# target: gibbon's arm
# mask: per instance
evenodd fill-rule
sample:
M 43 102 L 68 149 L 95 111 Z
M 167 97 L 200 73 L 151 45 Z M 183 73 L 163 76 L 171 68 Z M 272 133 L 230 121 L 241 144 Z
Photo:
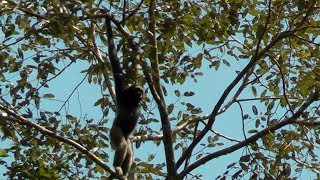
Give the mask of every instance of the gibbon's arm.
M 114 38 L 112 30 L 111 21 L 109 18 L 106 18 L 107 31 L 108 41 L 108 49 L 109 57 L 113 73 L 115 84 L 115 88 L 116 96 L 119 97 L 119 94 L 123 91 L 124 87 L 122 78 L 123 74 L 118 56 L 117 57 L 117 53 L 114 42 Z M 117 100 L 117 104 L 119 100 L 119 98 L 118 97 Z

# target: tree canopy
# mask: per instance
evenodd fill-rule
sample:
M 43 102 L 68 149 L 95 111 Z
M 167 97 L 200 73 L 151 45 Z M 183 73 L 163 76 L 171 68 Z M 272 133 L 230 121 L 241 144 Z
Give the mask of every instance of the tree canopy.
M 1 22 L 0 47 L 0 133 L 2 144 L 0 148 L 0 164 L 5 176 L 14 179 L 26 178 L 33 179 L 70 179 L 106 178 L 113 172 L 111 149 L 108 135 L 115 111 L 115 98 L 114 85 L 108 51 L 107 20 L 111 21 L 118 55 L 128 83 L 138 84 L 146 89 L 146 96 L 142 105 L 143 110 L 141 119 L 132 139 L 136 152 L 148 152 L 148 156 L 136 153 L 134 170 L 139 179 L 200 179 L 207 176 L 197 171 L 220 158 L 227 159 L 238 150 L 242 151 L 234 162 L 219 165 L 226 169 L 216 179 L 234 178 L 271 179 L 295 179 L 307 171 L 313 178 L 320 178 L 320 108 L 319 98 L 320 84 L 320 5 L 318 0 L 285 1 L 281 0 L 165 1 L 148 0 L 132 1 L 88 1 L 72 0 L 68 1 L 46 0 L 42 1 L 22 0 L 2 0 L 0 4 Z M 219 84 L 215 83 L 220 76 L 210 76 L 212 71 L 230 77 L 231 81 Z M 210 79 L 206 86 L 194 90 L 188 86 L 196 87 L 202 78 Z M 222 124 L 227 130 L 233 124 L 238 124 L 237 133 L 226 132 L 220 129 Z M 139 65 L 139 74 L 132 80 L 132 64 Z M 212 92 L 206 98 L 199 99 L 204 90 Z M 211 110 L 205 109 L 201 106 L 210 103 Z M 155 147 L 159 153 L 155 157 L 154 149 L 146 147 Z M 230 114 L 234 119 L 224 119 Z M 224 89 L 218 92 L 217 87 Z M 214 169 L 206 175 L 214 173 Z

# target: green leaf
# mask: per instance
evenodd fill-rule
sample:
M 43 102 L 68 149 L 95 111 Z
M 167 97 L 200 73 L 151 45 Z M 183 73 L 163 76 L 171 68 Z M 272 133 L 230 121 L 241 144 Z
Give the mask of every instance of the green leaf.
M 259 132 L 258 130 L 250 130 L 247 132 L 251 134 Z
M 252 109 L 253 113 L 256 115 L 258 115 L 258 110 L 256 106 L 254 105 L 253 104 Z
M 257 97 L 257 91 L 255 86 L 251 86 L 251 89 L 254 97 Z
M 189 92 L 185 92 L 184 95 L 184 96 L 188 97 L 196 95 L 195 94 L 195 93 L 191 91 L 187 91 Z
M 174 104 L 171 103 L 167 108 L 168 114 L 171 114 L 174 108 Z
M 174 90 L 175 95 L 178 97 L 182 96 L 181 95 L 180 91 L 178 90 Z
M 230 63 L 224 59 L 223 60 L 223 64 L 228 65 L 226 66 L 231 67 Z
M 193 63 L 196 68 L 201 68 L 203 56 L 203 54 L 198 54 L 196 58 L 194 59 Z
M 48 93 L 46 94 L 44 94 L 43 97 L 48 99 L 56 97 L 53 95 L 55 94 Z
M 246 156 L 242 156 L 240 159 L 241 162 L 249 162 L 250 158 L 251 159 L 250 155 L 244 155 Z
M 3 149 L 1 150 L 0 151 L 0 157 L 8 157 L 7 151 Z

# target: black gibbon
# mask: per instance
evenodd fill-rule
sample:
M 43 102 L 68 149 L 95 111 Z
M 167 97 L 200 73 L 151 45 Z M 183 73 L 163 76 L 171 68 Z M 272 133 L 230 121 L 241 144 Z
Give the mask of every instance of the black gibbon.
M 120 176 L 127 177 L 133 161 L 133 155 L 131 142 L 129 136 L 133 131 L 137 123 L 138 119 L 140 115 L 140 108 L 139 104 L 143 97 L 144 91 L 142 88 L 132 85 L 127 86 L 120 94 L 117 94 L 118 110 L 116 118 L 114 120 L 112 127 L 110 131 L 110 139 L 112 144 L 115 149 L 115 152 L 113 165 L 115 168 L 116 173 Z
M 110 137 L 111 143 L 115 150 L 114 160 L 113 165 L 115 169 L 117 176 L 122 179 L 126 179 L 130 170 L 133 160 L 133 154 L 131 142 L 129 136 L 134 130 L 138 120 L 140 116 L 140 103 L 143 98 L 144 94 L 144 90 L 140 87 L 135 85 L 130 84 L 125 86 L 124 83 L 125 79 L 120 64 L 116 49 L 113 40 L 113 36 L 111 24 L 110 19 L 106 18 L 107 31 L 108 41 L 108 47 L 109 57 L 113 73 L 115 84 L 116 99 L 117 109 L 116 116 L 110 131 Z M 110 175 L 108 179 L 113 179 L 115 175 Z

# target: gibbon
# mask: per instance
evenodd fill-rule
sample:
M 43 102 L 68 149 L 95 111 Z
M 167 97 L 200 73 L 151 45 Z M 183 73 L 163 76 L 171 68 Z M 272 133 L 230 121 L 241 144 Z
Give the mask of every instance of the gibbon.
M 124 85 L 125 80 L 126 80 L 120 64 L 116 49 L 113 40 L 113 35 L 112 30 L 111 23 L 110 19 L 106 18 L 107 31 L 108 41 L 108 51 L 114 79 L 115 83 L 116 101 L 117 109 L 116 116 L 110 131 L 110 137 L 111 143 L 115 150 L 114 160 L 113 165 L 115 169 L 117 176 L 123 179 L 127 179 L 128 174 L 130 170 L 133 160 L 133 154 L 131 142 L 129 138 L 130 134 L 132 133 L 136 126 L 140 115 L 140 103 L 144 96 L 144 92 L 143 88 L 132 84 Z M 110 175 L 108 179 L 113 179 L 115 175 Z M 138 70 L 134 69 L 136 67 L 132 67 L 135 72 L 136 70 L 136 75 L 138 74 Z M 132 78 L 136 78 L 133 75 Z
M 144 90 L 138 86 L 130 85 L 125 88 L 121 93 L 117 95 L 118 101 L 117 99 L 118 105 L 118 111 L 113 123 L 112 127 L 110 131 L 110 138 L 112 145 L 115 149 L 115 152 L 113 165 L 117 174 L 117 175 L 127 177 L 133 161 L 133 155 L 131 142 L 129 136 L 134 130 L 140 115 L 140 108 L 139 104 L 142 99 L 144 94 Z

